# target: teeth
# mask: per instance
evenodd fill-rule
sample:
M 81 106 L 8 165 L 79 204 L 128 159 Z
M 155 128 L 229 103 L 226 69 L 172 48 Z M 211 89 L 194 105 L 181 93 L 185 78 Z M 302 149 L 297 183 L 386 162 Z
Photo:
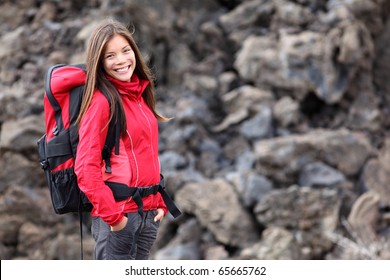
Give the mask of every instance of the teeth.
M 116 69 L 117 72 L 123 72 L 127 71 L 129 67 L 127 66 L 119 69 Z

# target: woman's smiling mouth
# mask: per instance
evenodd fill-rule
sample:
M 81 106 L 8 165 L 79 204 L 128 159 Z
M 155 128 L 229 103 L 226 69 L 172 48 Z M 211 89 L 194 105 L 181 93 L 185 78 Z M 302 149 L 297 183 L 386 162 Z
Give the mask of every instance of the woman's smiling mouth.
M 130 67 L 131 66 L 127 66 L 125 67 L 119 68 L 115 70 L 116 72 L 123 73 L 127 72 Z

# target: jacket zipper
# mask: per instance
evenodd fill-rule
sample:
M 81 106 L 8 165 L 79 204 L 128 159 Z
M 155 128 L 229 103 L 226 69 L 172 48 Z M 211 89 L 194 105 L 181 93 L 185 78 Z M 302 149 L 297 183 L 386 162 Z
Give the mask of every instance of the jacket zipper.
M 152 138 L 152 132 L 151 125 L 149 119 L 144 111 L 142 107 L 142 105 L 140 101 L 137 101 L 138 105 L 148 124 L 149 131 Z M 152 142 L 150 144 L 152 151 L 153 158 L 155 157 L 155 153 Z M 153 196 L 153 205 L 156 205 L 156 196 Z M 154 159 L 151 161 L 153 161 L 154 171 L 156 171 L 156 167 Z
M 135 161 L 136 169 L 136 182 L 135 186 L 138 186 L 139 172 L 137 159 L 134 151 L 134 147 L 132 138 L 129 132 L 128 131 L 127 129 L 126 132 L 130 140 L 131 146 L 131 151 Z

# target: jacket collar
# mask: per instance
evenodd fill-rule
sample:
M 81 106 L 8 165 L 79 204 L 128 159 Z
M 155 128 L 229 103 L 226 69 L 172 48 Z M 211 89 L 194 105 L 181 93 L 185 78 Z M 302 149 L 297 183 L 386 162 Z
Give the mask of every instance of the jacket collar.
M 143 80 L 139 79 L 137 75 L 134 73 L 131 78 L 130 82 L 121 81 L 114 78 L 108 75 L 106 75 L 107 79 L 116 87 L 120 94 L 139 99 L 147 86 L 149 85 L 149 81 L 147 80 Z

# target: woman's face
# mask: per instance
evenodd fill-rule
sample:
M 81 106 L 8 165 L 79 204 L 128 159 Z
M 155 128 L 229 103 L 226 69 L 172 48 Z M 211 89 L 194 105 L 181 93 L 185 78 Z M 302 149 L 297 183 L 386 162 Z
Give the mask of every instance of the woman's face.
M 103 56 L 103 65 L 105 70 L 107 74 L 121 81 L 130 81 L 133 73 L 136 66 L 136 61 L 134 52 L 129 43 L 123 36 L 116 34 L 112 39 L 107 42 L 105 50 Z

